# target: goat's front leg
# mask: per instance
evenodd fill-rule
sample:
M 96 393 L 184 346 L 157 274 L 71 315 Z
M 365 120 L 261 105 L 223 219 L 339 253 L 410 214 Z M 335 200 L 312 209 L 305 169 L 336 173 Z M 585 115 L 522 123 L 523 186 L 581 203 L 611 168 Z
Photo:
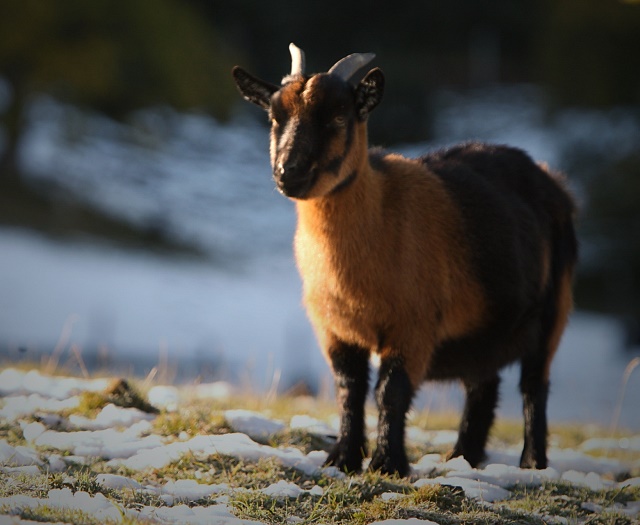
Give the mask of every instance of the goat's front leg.
M 384 473 L 405 476 L 409 473 L 409 464 L 406 453 L 404 441 L 406 414 L 410 407 L 414 391 L 403 360 L 398 357 L 389 357 L 382 360 L 379 372 L 379 377 L 376 389 L 376 399 L 379 411 L 377 446 L 372 458 L 370 466 L 370 470 L 378 470 Z
M 360 347 L 336 341 L 327 352 L 334 374 L 340 413 L 340 428 L 337 442 L 324 464 L 335 466 L 344 471 L 353 473 L 361 471 L 362 462 L 367 453 L 365 430 L 365 402 L 368 390 L 369 364 L 369 351 Z

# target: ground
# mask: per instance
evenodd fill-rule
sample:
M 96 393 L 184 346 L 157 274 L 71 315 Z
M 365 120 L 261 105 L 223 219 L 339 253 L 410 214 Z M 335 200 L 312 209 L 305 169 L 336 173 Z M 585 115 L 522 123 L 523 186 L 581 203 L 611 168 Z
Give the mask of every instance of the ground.
M 118 523 L 212 523 L 229 525 L 259 523 L 389 524 L 580 523 L 625 524 L 640 523 L 640 435 L 588 425 L 554 425 L 550 437 L 550 468 L 540 471 L 518 469 L 521 422 L 501 420 L 492 434 L 487 463 L 474 470 L 462 458 L 446 461 L 443 455 L 455 440 L 456 414 L 410 413 L 407 439 L 413 474 L 405 479 L 371 473 L 349 476 L 322 466 L 334 436 L 337 417 L 333 403 L 308 397 L 242 396 L 230 385 L 221 383 L 177 387 L 121 378 L 79 378 L 46 374 L 39 369 L 4 368 L 0 374 L 0 524 L 44 522 L 91 524 Z M 371 427 L 375 429 L 375 409 L 368 410 Z

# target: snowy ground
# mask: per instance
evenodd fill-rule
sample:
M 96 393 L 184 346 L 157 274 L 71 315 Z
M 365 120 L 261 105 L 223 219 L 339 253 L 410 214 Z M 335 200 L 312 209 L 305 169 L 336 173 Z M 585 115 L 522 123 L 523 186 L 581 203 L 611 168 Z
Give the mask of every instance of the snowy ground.
M 232 432 L 224 434 L 191 435 L 183 431 L 177 439 L 158 435 L 152 426 L 155 416 L 138 409 L 106 405 L 94 419 L 72 413 L 80 403 L 82 392 L 102 392 L 109 382 L 103 379 L 88 380 L 45 376 L 37 370 L 23 371 L 8 368 L 0 372 L 0 422 L 3 429 L 20 429 L 24 442 L 0 438 L 0 475 L 6 485 L 3 494 L 14 484 L 48 473 L 64 473 L 72 466 L 87 464 L 99 457 L 105 461 L 104 471 L 93 479 L 94 489 L 88 492 L 72 484 L 38 496 L 15 494 L 0 498 L 0 524 L 30 523 L 25 517 L 25 510 L 52 509 L 81 510 L 102 523 L 149 519 L 153 523 L 211 523 L 231 525 L 256 522 L 236 518 L 228 501 L 243 488 L 224 483 L 207 483 L 201 474 L 191 479 L 171 479 L 147 484 L 134 479 L 136 473 L 157 471 L 187 456 L 204 460 L 218 454 L 239 458 L 246 462 L 271 460 L 319 480 L 344 477 L 332 468 L 322 468 L 327 452 L 313 451 L 306 453 L 295 447 L 276 447 L 263 444 L 283 429 L 293 428 L 325 436 L 335 433 L 335 423 L 318 420 L 308 414 L 301 414 L 286 422 L 245 410 L 229 410 L 223 415 Z M 521 447 L 489 450 L 489 459 L 481 469 L 473 469 L 461 457 L 445 462 L 440 454 L 426 454 L 413 465 L 413 486 L 417 488 L 434 484 L 461 487 L 467 497 L 490 507 L 509 500 L 518 488 L 538 489 L 551 482 L 564 482 L 596 491 L 640 486 L 640 477 L 629 477 L 629 472 L 638 472 L 640 461 L 626 462 L 605 456 L 622 450 L 640 453 L 640 435 L 617 439 L 589 439 L 573 450 L 550 449 L 550 468 L 540 471 L 523 470 L 516 467 Z M 273 483 L 260 490 L 264 495 L 278 499 L 296 499 L 305 496 L 321 499 L 326 489 L 319 484 L 304 487 L 284 479 L 273 479 Z M 604 513 L 634 520 L 640 515 L 640 500 L 605 505 L 585 500 L 581 507 L 596 516 Z M 179 408 L 184 391 L 168 386 L 157 386 L 149 391 L 149 402 L 170 411 Z M 413 427 L 408 430 L 408 439 L 440 446 L 454 442 L 456 434 L 450 431 L 427 431 Z M 112 498 L 110 490 L 125 490 L 159 500 L 161 505 L 139 504 L 127 507 Z M 220 385 L 201 385 L 188 395 L 228 395 L 230 386 Z M 407 497 L 395 491 L 379 495 L 384 502 Z M 563 517 L 545 516 L 545 520 L 554 523 L 580 523 Z M 427 520 L 393 520 L 393 523 L 425 524 Z M 587 454 L 597 449 L 606 453 L 604 458 Z M 205 498 L 208 504 L 199 504 Z

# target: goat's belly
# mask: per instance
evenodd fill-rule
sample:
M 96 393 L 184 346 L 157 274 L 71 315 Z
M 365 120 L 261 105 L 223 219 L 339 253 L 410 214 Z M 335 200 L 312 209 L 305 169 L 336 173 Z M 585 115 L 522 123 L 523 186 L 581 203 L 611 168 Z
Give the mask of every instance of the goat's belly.
M 425 379 L 432 380 L 447 380 L 460 379 L 471 382 L 480 381 L 490 378 L 496 375 L 500 369 L 520 359 L 525 349 L 520 345 L 505 341 L 500 338 L 484 336 L 468 337 L 446 341 L 439 344 L 436 348 Z

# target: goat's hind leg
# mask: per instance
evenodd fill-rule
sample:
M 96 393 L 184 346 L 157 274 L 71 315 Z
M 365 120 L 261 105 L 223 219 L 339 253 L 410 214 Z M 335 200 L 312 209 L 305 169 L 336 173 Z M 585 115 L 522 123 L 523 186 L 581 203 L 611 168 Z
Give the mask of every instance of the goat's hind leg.
M 546 413 L 549 387 L 549 378 L 551 363 L 559 345 L 560 339 L 565 328 L 573 304 L 571 289 L 572 269 L 575 253 L 572 262 L 570 254 L 563 274 L 558 274 L 556 291 L 550 291 L 539 322 L 539 337 L 532 339 L 538 343 L 533 351 L 522 358 L 522 365 L 520 387 L 523 397 L 524 429 L 524 446 L 520 463 L 521 468 L 534 468 L 543 469 L 547 467 L 547 417 Z
M 485 447 L 489 432 L 495 418 L 495 408 L 498 400 L 500 379 L 497 374 L 488 379 L 478 382 L 465 381 L 466 398 L 463 415 L 461 420 L 457 442 L 454 448 L 449 454 L 450 458 L 462 456 L 475 468 L 485 457 Z
M 344 471 L 352 473 L 359 472 L 362 467 L 362 462 L 367 453 L 364 416 L 366 398 L 368 391 L 369 361 L 369 351 L 359 347 L 337 342 L 327 351 L 335 377 L 336 389 L 340 412 L 340 428 L 337 442 L 326 460 L 325 465 L 335 466 Z
M 522 361 L 520 387 L 523 398 L 524 430 L 524 445 L 520 463 L 520 468 L 532 468 L 543 469 L 547 467 L 547 458 L 546 454 L 547 442 L 547 424 L 546 409 L 548 393 L 548 380 L 544 371 L 545 367 L 544 359 L 539 356 L 526 356 Z

